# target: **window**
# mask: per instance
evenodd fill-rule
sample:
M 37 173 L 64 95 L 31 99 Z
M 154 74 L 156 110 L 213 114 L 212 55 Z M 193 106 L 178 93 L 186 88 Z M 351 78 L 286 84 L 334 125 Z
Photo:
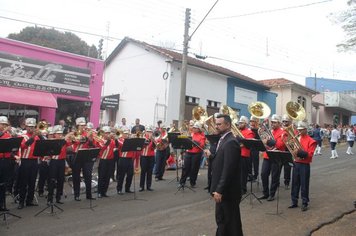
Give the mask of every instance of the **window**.
M 195 104 L 199 104 L 199 98 L 190 96 L 186 96 L 186 103 Z
M 298 101 L 297 102 L 302 105 L 305 110 L 306 108 L 306 98 L 302 96 L 298 96 Z
M 207 100 L 207 106 L 210 107 L 215 108 L 219 108 L 221 106 L 221 102 L 214 101 L 210 100 Z

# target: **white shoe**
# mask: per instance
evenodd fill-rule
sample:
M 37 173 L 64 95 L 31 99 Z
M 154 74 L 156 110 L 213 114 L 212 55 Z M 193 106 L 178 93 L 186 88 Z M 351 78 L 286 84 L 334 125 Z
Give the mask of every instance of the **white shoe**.
M 331 156 L 330 159 L 335 159 L 336 157 L 335 156 Z

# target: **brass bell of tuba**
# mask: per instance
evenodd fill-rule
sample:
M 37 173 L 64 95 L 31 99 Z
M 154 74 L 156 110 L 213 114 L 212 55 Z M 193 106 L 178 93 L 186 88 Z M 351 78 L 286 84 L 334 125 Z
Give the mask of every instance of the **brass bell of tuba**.
M 295 134 L 295 130 L 293 126 L 293 124 L 291 124 L 291 125 L 283 129 L 287 132 L 282 135 L 282 139 L 287 148 L 290 152 L 292 155 L 294 160 L 298 158 L 295 153 L 299 150 L 302 150 L 302 147 L 298 139 L 298 135 Z M 286 104 L 286 108 L 287 114 L 293 121 L 303 121 L 305 118 L 305 110 L 302 106 L 302 105 L 296 102 L 291 101 Z
M 250 114 L 259 119 L 263 119 L 269 117 L 271 113 L 271 109 L 269 107 L 266 103 L 259 101 L 257 101 L 252 103 L 248 106 L 248 110 Z

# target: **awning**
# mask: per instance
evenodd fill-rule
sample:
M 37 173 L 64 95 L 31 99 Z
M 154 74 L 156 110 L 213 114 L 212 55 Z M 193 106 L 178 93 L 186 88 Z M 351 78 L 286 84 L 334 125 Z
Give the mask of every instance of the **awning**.
M 23 89 L 19 89 L 6 87 L 0 87 L 0 102 L 4 102 L 20 104 L 35 106 L 52 108 L 56 108 L 58 107 L 56 98 L 50 93 L 36 91 Z

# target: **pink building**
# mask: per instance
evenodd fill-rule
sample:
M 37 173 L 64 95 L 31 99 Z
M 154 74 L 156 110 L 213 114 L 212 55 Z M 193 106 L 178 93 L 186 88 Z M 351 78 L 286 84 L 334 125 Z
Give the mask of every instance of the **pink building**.
M 0 38 L 0 115 L 4 115 L 8 117 L 14 126 L 19 125 L 21 118 L 34 117 L 38 120 L 45 119 L 51 124 L 55 124 L 61 119 L 67 120 L 67 122 L 74 122 L 77 117 L 84 116 L 89 121 L 93 122 L 96 128 L 99 123 L 99 119 L 104 62 L 100 60 L 47 48 L 4 38 Z

